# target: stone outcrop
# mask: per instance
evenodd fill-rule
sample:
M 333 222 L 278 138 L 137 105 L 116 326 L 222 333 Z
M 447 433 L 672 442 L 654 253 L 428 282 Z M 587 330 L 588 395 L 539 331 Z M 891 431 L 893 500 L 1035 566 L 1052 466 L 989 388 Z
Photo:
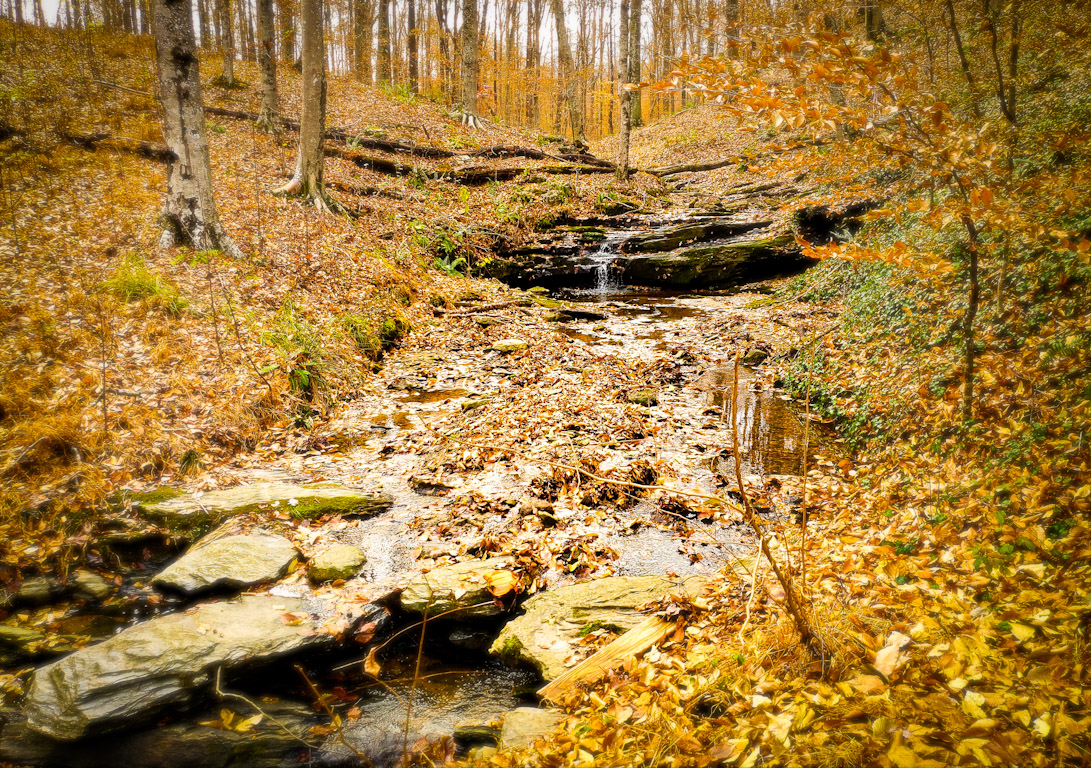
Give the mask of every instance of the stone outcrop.
M 229 533 L 225 528 L 233 525 L 229 523 L 205 537 L 177 560 L 151 580 L 154 586 L 186 594 L 195 594 L 213 589 L 240 589 L 278 579 L 284 575 L 297 553 L 292 541 L 281 535 L 259 529 L 244 533 Z
M 514 563 L 510 557 L 496 557 L 483 560 L 471 560 L 441 567 L 413 579 L 400 596 L 402 608 L 408 612 L 423 614 L 427 608 L 428 616 L 436 617 L 442 614 L 449 614 L 448 618 L 458 619 L 499 615 L 503 611 L 495 602 L 489 588 L 489 578 L 492 573 L 511 569 Z
M 228 673 L 237 668 L 259 664 L 305 649 L 330 645 L 334 639 L 309 620 L 303 600 L 266 595 L 248 595 L 233 601 L 200 605 L 189 612 L 158 617 L 136 625 L 99 644 L 86 647 L 35 671 L 30 680 L 25 705 L 26 722 L 33 731 L 58 740 L 74 740 L 140 724 L 167 708 L 189 702 L 211 682 L 220 668 Z
M 611 577 L 560 587 L 533 595 L 524 605 L 525 612 L 505 626 L 489 651 L 510 662 L 528 663 L 538 670 L 546 681 L 554 680 L 568 668 L 566 662 L 574 655 L 573 641 L 589 629 L 603 628 L 622 633 L 640 623 L 646 617 L 637 609 L 673 591 L 697 592 L 704 583 L 702 577 L 692 577 L 684 582 L 675 582 L 660 576 L 637 576 L 633 577 Z

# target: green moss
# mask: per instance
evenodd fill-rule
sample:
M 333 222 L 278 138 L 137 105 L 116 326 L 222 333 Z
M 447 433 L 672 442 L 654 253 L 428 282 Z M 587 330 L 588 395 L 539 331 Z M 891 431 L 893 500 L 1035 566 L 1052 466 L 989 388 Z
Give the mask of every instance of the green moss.
M 519 657 L 523 648 L 522 644 L 518 638 L 513 636 L 506 639 L 500 648 L 499 655 L 505 659 L 511 659 Z
M 347 515 L 364 516 L 378 514 L 384 512 L 390 508 L 391 500 L 382 497 L 366 496 L 346 496 L 344 497 L 308 497 L 296 499 L 297 504 L 289 507 L 292 518 L 299 520 L 312 520 L 327 515 Z M 267 504 L 253 506 L 259 509 L 268 507 Z
M 184 495 L 185 492 L 177 488 L 167 486 L 163 486 L 152 491 L 131 493 L 129 497 L 135 505 L 139 506 L 157 504 L 166 502 Z

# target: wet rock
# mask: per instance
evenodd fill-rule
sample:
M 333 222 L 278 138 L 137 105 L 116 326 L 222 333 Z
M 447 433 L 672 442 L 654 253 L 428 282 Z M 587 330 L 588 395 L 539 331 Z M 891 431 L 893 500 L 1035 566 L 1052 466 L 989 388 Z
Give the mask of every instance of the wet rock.
M 155 586 L 187 594 L 195 594 L 212 589 L 225 588 L 238 589 L 275 580 L 284 575 L 297 553 L 293 544 L 286 537 L 259 529 L 244 533 L 225 535 L 233 523 L 228 522 L 225 526 L 206 536 L 180 558 L 151 580 Z
M 422 615 L 427 608 L 428 615 L 433 617 L 453 611 L 457 612 L 446 617 L 464 618 L 495 616 L 501 614 L 501 609 L 494 601 L 489 587 L 488 576 L 494 572 L 508 570 L 513 566 L 513 560 L 509 557 L 496 557 L 483 560 L 471 560 L 441 567 L 413 579 L 401 594 L 401 606 L 406 611 Z
M 261 481 L 197 495 L 178 491 L 169 493 L 135 494 L 132 501 L 147 518 L 160 522 L 173 530 L 216 523 L 227 517 L 270 508 L 276 508 L 289 512 L 296 518 L 314 519 L 329 514 L 340 514 L 346 516 L 370 516 L 388 511 L 394 502 L 389 496 L 369 494 L 354 488 L 333 484 L 299 484 L 275 480 Z
M 563 720 L 562 714 L 534 707 L 521 707 L 507 713 L 504 718 L 499 743 L 502 748 L 515 749 L 530 746 L 539 738 L 552 732 Z
M 678 249 L 664 253 L 636 254 L 622 261 L 624 282 L 629 285 L 658 286 L 677 289 L 702 288 L 730 285 L 784 271 L 801 263 L 791 234 L 760 239 Z
M 103 642 L 79 650 L 33 672 L 25 702 L 26 723 L 34 731 L 57 740 L 68 741 L 139 725 L 170 706 L 183 704 L 200 694 L 219 669 L 228 671 L 278 658 L 304 649 L 329 646 L 334 637 L 318 631 L 318 625 L 309 619 L 303 600 L 266 595 L 247 595 L 233 601 L 205 604 L 187 612 L 159 617 L 133 626 Z
M 561 587 L 533 595 L 524 605 L 525 613 L 506 624 L 489 651 L 508 661 L 530 663 L 548 681 L 556 678 L 567 669 L 566 662 L 574 653 L 573 643 L 587 627 L 610 629 L 619 632 L 627 631 L 646 617 L 636 609 L 646 604 L 659 599 L 669 592 L 683 589 L 696 592 L 704 582 L 701 577 L 692 577 L 683 582 L 675 582 L 659 576 L 638 576 L 634 577 L 610 577 Z
M 456 728 L 452 735 L 456 742 L 463 747 L 484 746 L 495 746 L 498 742 L 500 735 L 498 729 L 485 725 L 463 725 Z
M 503 321 L 497 318 L 486 316 L 475 316 L 472 321 L 481 327 L 486 328 L 496 325 L 501 324 Z
M 242 721 L 255 715 L 253 709 L 241 704 L 227 704 L 183 722 L 125 734 L 116 734 L 75 742 L 59 742 L 36 733 L 23 721 L 8 722 L 0 735 L 0 760 L 24 766 L 66 766 L 70 768 L 178 768 L 235 768 L 244 764 L 247 768 L 294 768 L 307 758 L 309 751 L 302 741 L 318 720 L 307 705 L 282 702 L 262 705 L 268 715 L 244 731 L 211 727 L 200 723 L 221 720 L 225 708 L 235 720 Z M 287 728 L 289 733 L 275 723 L 272 718 Z
M 622 244 L 621 251 L 628 253 L 647 253 L 669 251 L 686 244 L 717 238 L 730 237 L 770 226 L 772 221 L 738 221 L 718 219 L 705 219 L 657 229 L 647 233 L 640 233 L 629 238 Z
M 468 412 L 476 409 L 485 405 L 489 402 L 488 398 L 476 398 L 470 399 L 463 400 L 460 404 L 461 411 Z
M 23 581 L 18 590 L 15 597 L 16 601 L 20 603 L 36 605 L 50 602 L 53 598 L 61 592 L 61 587 L 55 579 L 48 577 L 32 577 Z
M 78 597 L 92 600 L 101 601 L 109 597 L 114 591 L 113 586 L 100 575 L 91 571 L 81 570 L 74 573 L 75 593 Z
M 751 367 L 761 365 L 769 356 L 769 351 L 756 347 L 748 350 L 743 356 L 741 362 L 743 364 Z
M 32 660 L 41 656 L 40 647 L 46 639 L 46 634 L 30 628 L 7 625 L 0 625 L 0 663 L 4 666 Z
M 658 405 L 658 400 L 656 391 L 652 389 L 640 389 L 630 392 L 627 396 L 627 400 L 631 403 L 647 407 Z
M 310 579 L 315 582 L 322 582 L 354 578 L 367 560 L 365 553 L 357 547 L 347 544 L 336 544 L 317 554 L 309 564 L 307 572 Z
M 514 338 L 510 338 L 495 341 L 490 349 L 504 354 L 508 354 L 528 349 L 529 344 L 525 340 Z

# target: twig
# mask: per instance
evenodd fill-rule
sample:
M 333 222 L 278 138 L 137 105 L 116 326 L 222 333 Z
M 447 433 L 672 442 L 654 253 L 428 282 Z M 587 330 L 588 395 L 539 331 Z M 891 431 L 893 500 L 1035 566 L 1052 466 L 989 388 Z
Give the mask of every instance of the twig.
M 803 613 L 790 576 L 783 572 L 773 554 L 762 525 L 752 507 L 742 479 L 741 465 L 738 447 L 737 405 L 739 360 L 738 354 L 735 359 L 732 399 L 732 439 L 738 488 L 743 501 L 743 509 L 746 520 L 757 536 L 761 548 L 785 594 L 785 608 L 793 620 L 802 641 L 814 658 L 823 658 L 825 654 L 820 642 Z
M 221 686 L 222 667 L 218 667 L 216 674 L 214 685 L 214 692 L 220 699 L 232 699 L 240 701 L 248 705 L 265 718 L 276 725 L 292 738 L 300 742 L 310 749 L 315 747 L 300 736 L 292 732 L 284 723 L 272 716 L 261 708 L 258 704 L 243 695 L 224 691 Z

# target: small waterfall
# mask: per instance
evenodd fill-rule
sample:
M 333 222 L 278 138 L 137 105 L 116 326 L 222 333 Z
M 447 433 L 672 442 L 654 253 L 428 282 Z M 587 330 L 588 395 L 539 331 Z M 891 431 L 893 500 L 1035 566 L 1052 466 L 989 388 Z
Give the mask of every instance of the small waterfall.
M 632 233 L 624 232 L 611 232 L 603 240 L 596 251 L 588 255 L 593 281 L 591 292 L 597 294 L 606 294 L 617 291 L 623 287 L 620 271 L 614 267 L 618 256 L 618 246 Z

